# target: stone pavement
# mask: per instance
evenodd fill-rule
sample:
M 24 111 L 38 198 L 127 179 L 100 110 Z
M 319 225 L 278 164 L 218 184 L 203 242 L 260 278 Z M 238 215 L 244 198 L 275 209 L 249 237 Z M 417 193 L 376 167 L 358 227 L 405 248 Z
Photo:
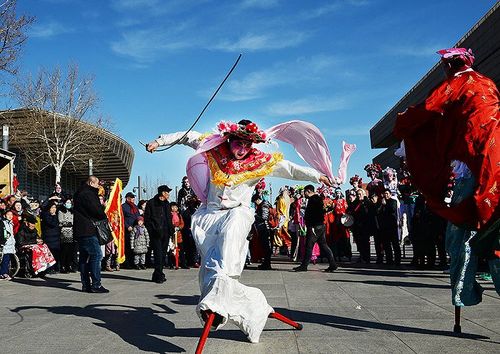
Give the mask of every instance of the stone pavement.
M 438 270 L 381 269 L 374 265 L 361 267 L 346 265 L 331 275 L 320 271 L 327 265 L 311 265 L 307 273 L 295 273 L 291 271 L 292 263 L 283 261 L 275 263 L 275 271 L 257 271 L 253 265 L 243 272 L 242 282 L 262 289 L 271 305 L 302 324 L 305 329 L 296 331 L 273 319 L 269 320 L 258 344 L 251 344 L 235 326 L 228 324 L 221 331 L 211 332 L 203 353 L 448 353 L 500 353 L 500 300 L 491 283 L 483 283 L 485 290 L 483 302 L 478 306 L 466 308 L 462 311 L 462 335 L 457 336 L 452 333 L 454 315 L 450 300 L 447 275 Z M 198 299 L 197 270 L 166 270 L 168 281 L 161 286 L 149 281 L 151 271 L 126 270 L 103 274 L 103 284 L 112 291 L 108 294 L 90 294 L 81 292 L 78 274 L 49 275 L 44 279 L 17 279 L 11 282 L 0 281 L 0 353 L 62 353 L 91 352 L 95 353 L 180 352 L 194 353 L 202 327 L 194 311 Z

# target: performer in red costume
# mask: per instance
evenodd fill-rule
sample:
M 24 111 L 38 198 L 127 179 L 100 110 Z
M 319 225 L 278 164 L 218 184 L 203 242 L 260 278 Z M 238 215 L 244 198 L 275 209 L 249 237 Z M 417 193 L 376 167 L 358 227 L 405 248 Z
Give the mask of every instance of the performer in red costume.
M 446 238 L 447 252 L 451 255 L 450 273 L 452 289 L 452 303 L 457 306 L 475 305 L 481 301 L 482 289 L 475 279 L 478 257 L 470 246 L 478 232 L 483 233 L 498 225 L 500 214 L 499 202 L 500 192 L 500 169 L 499 94 L 494 82 L 471 68 L 475 58 L 471 51 L 464 48 L 452 48 L 439 51 L 447 78 L 434 89 L 423 103 L 409 108 L 398 116 L 394 132 L 397 137 L 404 140 L 407 163 L 414 183 L 425 197 L 428 204 L 436 213 L 449 220 Z M 492 277 L 497 291 L 500 295 L 500 258 L 498 258 L 498 228 L 495 237 L 490 239 L 489 250 L 483 255 L 488 258 Z M 455 181 L 451 203 L 444 202 L 447 195 L 447 186 L 452 173 Z

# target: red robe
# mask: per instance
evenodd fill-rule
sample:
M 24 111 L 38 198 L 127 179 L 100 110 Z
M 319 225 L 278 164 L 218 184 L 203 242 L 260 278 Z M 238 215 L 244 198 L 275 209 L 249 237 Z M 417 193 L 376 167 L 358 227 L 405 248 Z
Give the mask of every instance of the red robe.
M 344 198 L 334 200 L 334 208 L 335 222 L 333 225 L 333 241 L 337 241 L 343 238 L 351 238 L 348 229 L 340 222 L 342 215 L 346 214 L 347 208 L 347 202 Z
M 500 216 L 499 206 L 500 186 L 500 133 L 498 129 L 499 116 L 499 93 L 493 81 L 474 71 L 467 71 L 447 79 L 437 86 L 422 104 L 410 108 L 398 116 L 394 131 L 395 136 L 405 141 L 407 164 L 415 184 L 424 195 L 430 206 L 436 213 L 456 224 L 463 224 L 476 228 L 487 227 Z M 449 163 L 453 160 L 459 160 L 466 163 L 475 178 L 477 184 L 473 195 L 455 206 L 447 207 L 444 201 L 446 188 L 451 171 Z

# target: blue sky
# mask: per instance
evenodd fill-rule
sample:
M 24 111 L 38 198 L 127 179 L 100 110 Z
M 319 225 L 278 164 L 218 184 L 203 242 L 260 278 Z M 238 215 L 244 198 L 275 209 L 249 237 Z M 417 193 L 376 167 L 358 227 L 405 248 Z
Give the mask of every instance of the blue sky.
M 176 185 L 184 174 L 185 161 L 192 151 L 182 146 L 152 155 L 145 152 L 138 141 L 148 141 L 160 134 L 188 129 L 240 52 L 244 54 L 240 64 L 196 127 L 197 131 L 210 131 L 219 120 L 252 119 L 264 128 L 286 120 L 299 119 L 310 121 L 320 127 L 329 143 L 335 171 L 338 165 L 342 140 L 357 144 L 359 150 L 352 156 L 348 174 L 365 175 L 362 167 L 381 151 L 370 149 L 369 130 L 438 60 L 435 50 L 452 46 L 494 5 L 496 1 L 419 1 L 359 0 L 325 1 L 247 0 L 243 1 L 139 0 L 23 0 L 18 2 L 18 12 L 37 17 L 18 63 L 23 72 L 37 72 L 40 67 L 52 68 L 74 62 L 80 66 L 81 73 L 95 75 L 95 86 L 100 98 L 99 111 L 114 121 L 114 131 L 134 147 L 136 153 L 129 190 L 136 185 L 137 176 Z M 302 163 L 290 147 L 283 147 L 287 159 Z M 289 182 L 273 181 L 274 187 Z

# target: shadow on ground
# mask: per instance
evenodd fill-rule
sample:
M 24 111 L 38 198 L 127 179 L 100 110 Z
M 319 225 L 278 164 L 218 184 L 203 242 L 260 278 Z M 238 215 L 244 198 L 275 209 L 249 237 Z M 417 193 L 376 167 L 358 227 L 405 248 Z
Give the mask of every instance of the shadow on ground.
M 157 311 L 148 307 L 136 307 L 125 305 L 94 304 L 83 307 L 69 306 L 55 306 L 51 307 L 37 306 L 23 306 L 10 310 L 19 315 L 20 319 L 15 325 L 23 321 L 23 311 L 43 309 L 51 313 L 63 316 L 71 316 L 91 318 L 97 320 L 94 324 L 118 335 L 124 341 L 142 351 L 162 353 L 175 353 L 186 352 L 186 349 L 158 337 L 176 337 L 197 338 L 201 335 L 202 327 L 192 328 L 176 328 L 174 323 L 163 317 L 177 312 L 164 305 L 156 305 L 162 309 Z M 245 335 L 237 330 L 226 330 L 211 333 L 209 337 L 237 341 L 246 341 Z
M 328 281 L 339 283 L 358 283 L 372 285 L 376 285 L 398 287 L 428 288 L 439 289 L 450 289 L 450 286 L 445 284 L 441 285 L 442 284 L 435 284 L 421 283 L 401 281 L 377 280 L 365 280 L 363 281 L 349 280 L 329 279 Z
M 376 329 L 394 332 L 411 333 L 436 336 L 457 337 L 474 340 L 487 340 L 491 338 L 485 336 L 473 334 L 468 334 L 464 333 L 460 334 L 456 334 L 451 331 L 437 330 L 407 326 L 357 319 L 346 317 L 308 312 L 286 309 L 275 308 L 276 311 L 300 323 L 313 323 L 349 331 L 353 331 L 357 332 L 366 331 L 370 329 Z
M 78 287 L 81 283 L 73 280 L 67 279 L 55 278 L 44 276 L 46 277 L 32 278 L 17 278 L 17 277 L 12 280 L 13 282 L 29 286 L 40 287 L 48 287 L 60 289 L 65 290 L 81 292 L 81 289 L 72 287 L 76 282 Z

